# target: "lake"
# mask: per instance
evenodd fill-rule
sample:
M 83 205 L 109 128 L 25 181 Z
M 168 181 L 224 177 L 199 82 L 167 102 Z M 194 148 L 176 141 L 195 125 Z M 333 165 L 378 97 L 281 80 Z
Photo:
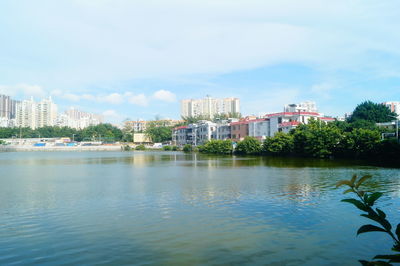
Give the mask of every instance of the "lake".
M 367 183 L 369 190 L 386 192 L 378 203 L 395 225 L 400 221 L 399 207 L 400 169 L 364 166 L 355 162 L 321 160 L 254 157 L 223 157 L 175 152 L 10 152 L 0 153 L 0 265 L 52 265 L 56 264 L 75 265 L 79 264 L 118 265 L 240 265 L 358 265 L 358 259 L 370 259 L 375 255 L 390 252 L 391 241 L 384 233 L 369 233 L 355 237 L 359 226 L 370 222 L 365 218 L 359 216 L 360 211 L 351 205 L 339 201 L 349 195 L 342 195 L 343 188 L 335 189 L 335 183 L 342 179 L 348 179 L 354 174 L 371 174 L 374 178 Z

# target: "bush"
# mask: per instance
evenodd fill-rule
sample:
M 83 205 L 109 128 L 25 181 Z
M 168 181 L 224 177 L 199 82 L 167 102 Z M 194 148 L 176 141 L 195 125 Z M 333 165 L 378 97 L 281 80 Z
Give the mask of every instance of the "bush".
M 192 145 L 188 144 L 185 144 L 183 147 L 183 151 L 186 152 L 192 152 L 193 150 L 193 149 Z
M 123 147 L 123 151 L 130 151 L 133 149 L 128 145 L 124 145 Z
M 279 132 L 273 137 L 268 138 L 264 141 L 263 146 L 263 152 L 267 154 L 280 155 L 287 155 L 292 153 L 293 152 L 294 140 L 292 135 L 286 134 L 282 132 Z
M 172 149 L 172 147 L 170 146 L 164 146 L 161 148 L 165 151 L 171 151 Z
M 261 143 L 259 140 L 253 137 L 245 137 L 245 139 L 237 144 L 235 151 L 235 153 L 240 154 L 260 154 L 262 150 Z
M 146 150 L 146 147 L 142 144 L 137 146 L 136 145 L 135 150 Z
M 177 146 L 172 146 L 172 150 L 174 151 L 178 151 L 181 149 Z
M 205 144 L 198 147 L 199 151 L 199 152 L 211 154 L 232 154 L 233 150 L 232 143 L 230 140 L 211 140 L 205 143 Z

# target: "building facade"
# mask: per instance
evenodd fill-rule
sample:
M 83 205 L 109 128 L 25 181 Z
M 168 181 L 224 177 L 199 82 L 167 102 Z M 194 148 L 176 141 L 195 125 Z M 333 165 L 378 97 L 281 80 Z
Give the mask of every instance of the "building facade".
M 209 96 L 203 99 L 186 99 L 181 101 L 181 117 L 192 117 L 201 116 L 213 118 L 217 114 L 233 114 L 240 113 L 240 100 L 237 98 L 212 98 Z
M 392 101 L 390 102 L 384 102 L 383 105 L 387 106 L 391 111 L 397 114 L 397 117 L 399 120 L 400 116 L 400 102 L 398 101 Z

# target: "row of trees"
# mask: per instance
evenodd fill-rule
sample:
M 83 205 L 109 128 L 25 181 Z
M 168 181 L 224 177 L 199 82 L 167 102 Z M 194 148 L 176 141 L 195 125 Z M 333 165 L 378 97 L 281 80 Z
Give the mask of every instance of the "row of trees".
M 20 128 L 0 128 L 0 138 L 41 138 L 64 137 L 68 137 L 77 141 L 124 141 L 127 137 L 122 130 L 110 124 L 99 124 L 101 125 L 91 126 L 80 130 L 72 128 L 66 127 L 43 127 L 35 129 L 32 129 L 28 127 Z
M 357 106 L 352 115 L 347 121 L 336 121 L 327 124 L 318 120 L 310 120 L 307 125 L 301 124 L 295 129 L 287 133 L 280 132 L 262 142 L 255 138 L 247 137 L 242 141 L 238 142 L 234 150 L 231 141 L 212 140 L 199 147 L 199 151 L 204 153 L 219 154 L 227 154 L 232 153 L 248 155 L 260 154 L 280 156 L 315 157 L 316 158 L 329 158 L 333 157 L 338 158 L 371 159 L 378 161 L 394 163 L 399 163 L 400 145 L 395 138 L 389 139 L 381 140 L 381 134 L 389 130 L 376 127 L 376 123 L 393 121 L 396 115 L 383 105 L 374 103 L 367 101 Z

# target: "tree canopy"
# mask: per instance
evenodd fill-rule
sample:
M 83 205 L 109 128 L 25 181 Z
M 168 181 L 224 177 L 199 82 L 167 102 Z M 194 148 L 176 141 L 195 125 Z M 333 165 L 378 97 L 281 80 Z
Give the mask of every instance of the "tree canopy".
M 349 122 L 353 123 L 362 120 L 375 123 L 388 122 L 394 120 L 397 115 L 393 112 L 387 107 L 385 105 L 376 103 L 369 101 L 365 101 L 357 106 L 354 110 L 351 116 L 348 120 Z

